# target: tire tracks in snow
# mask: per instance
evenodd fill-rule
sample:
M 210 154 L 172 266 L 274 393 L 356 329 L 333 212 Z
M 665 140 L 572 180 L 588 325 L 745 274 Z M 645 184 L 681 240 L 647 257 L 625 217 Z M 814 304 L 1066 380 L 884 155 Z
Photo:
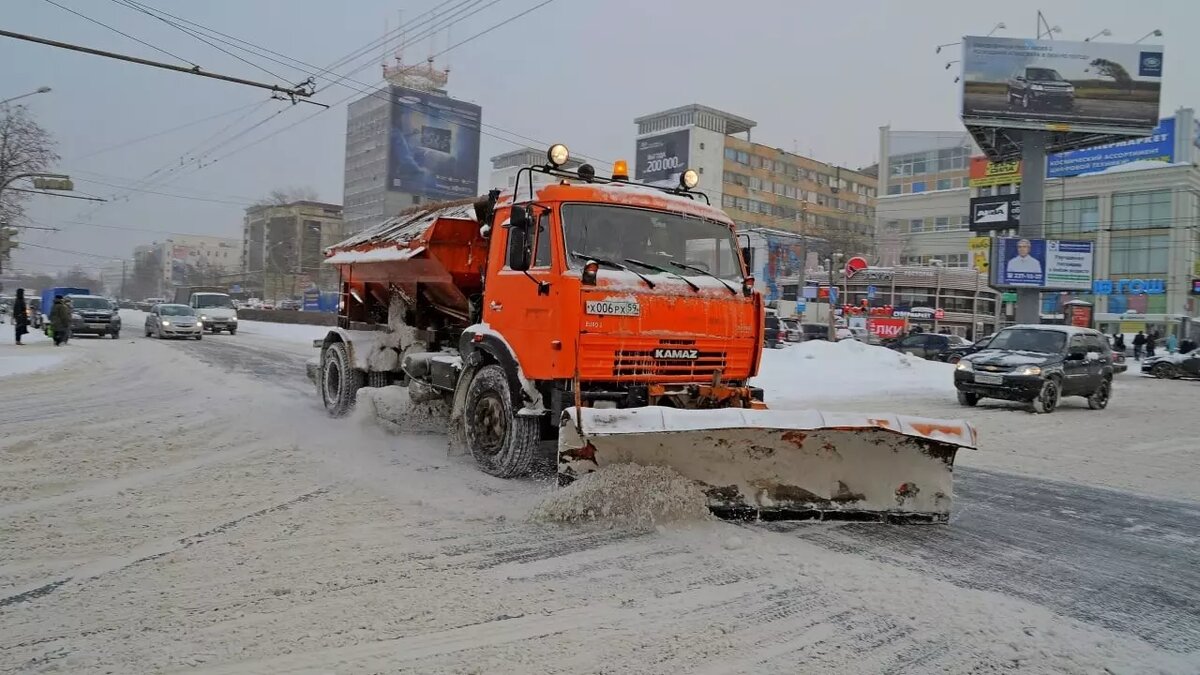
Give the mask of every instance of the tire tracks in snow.
M 226 532 L 249 520 L 280 511 L 311 500 L 330 491 L 325 487 L 303 494 L 289 500 L 251 512 L 221 523 L 205 530 L 177 538 L 148 543 L 138 547 L 126 554 L 98 559 L 79 567 L 69 576 L 40 584 L 24 591 L 0 598 L 0 608 L 45 596 L 74 581 L 81 586 L 106 574 L 117 572 L 144 562 L 150 561 L 203 542 L 208 537 Z

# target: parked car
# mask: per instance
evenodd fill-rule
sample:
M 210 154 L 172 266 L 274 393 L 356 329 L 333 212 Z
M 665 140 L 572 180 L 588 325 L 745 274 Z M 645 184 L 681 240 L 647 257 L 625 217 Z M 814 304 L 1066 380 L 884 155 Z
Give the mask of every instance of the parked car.
M 1121 351 L 1114 349 L 1114 340 L 1112 336 L 1105 334 L 1106 341 L 1113 355 L 1113 369 L 1115 374 L 1125 373 L 1128 368 L 1126 360 L 1126 355 Z
M 768 314 L 764 320 L 764 345 L 768 348 L 778 348 L 783 346 L 780 340 L 782 325 L 780 318 L 776 315 L 772 314 Z
M 953 347 L 947 351 L 944 360 L 949 363 L 956 364 L 962 357 L 982 350 L 992 338 L 996 334 L 992 333 L 987 335 L 972 343 Z
M 1075 88 L 1070 82 L 1064 79 L 1058 71 L 1052 68 L 1031 66 L 1019 70 L 1010 77 L 1007 84 L 1007 101 L 1010 106 L 1016 106 L 1024 110 L 1043 110 L 1055 108 L 1065 111 L 1073 110 L 1075 101 Z
M 1200 378 L 1200 350 L 1195 350 L 1186 354 L 1171 354 L 1167 353 L 1146 358 L 1141 362 L 1141 373 L 1163 379 Z
M 121 326 L 121 319 L 119 313 L 112 306 L 108 299 L 102 296 L 86 295 L 68 295 L 72 309 L 71 334 L 75 336 L 80 335 L 95 335 L 101 337 L 108 335 L 115 339 L 119 338 Z
M 828 340 L 828 325 L 820 323 L 800 323 L 801 341 L 818 340 Z
M 302 302 L 294 299 L 283 299 L 278 304 L 278 309 L 283 310 L 294 311 L 302 309 Z
M 889 347 L 894 350 L 932 360 L 947 361 L 954 350 L 970 346 L 971 344 L 961 337 L 954 335 L 934 333 L 916 333 L 907 336 L 893 343 Z
M 197 315 L 195 310 L 188 305 L 169 303 L 157 304 L 148 314 L 145 323 L 144 331 L 146 337 L 156 337 L 160 339 L 171 337 L 202 339 L 203 324 Z
M 1086 398 L 1090 409 L 1104 409 L 1110 401 L 1113 374 L 1112 353 L 1103 335 L 1096 330 L 1066 326 L 1034 325 L 1016 325 L 999 331 L 983 350 L 963 357 L 956 366 L 954 378 L 959 404 L 973 407 L 982 397 L 1028 402 L 1036 413 L 1054 412 L 1063 396 L 1081 396 Z
M 802 342 L 802 334 L 800 324 L 798 320 L 793 318 L 782 318 L 781 321 L 783 327 L 781 330 L 781 341 L 792 342 Z
M 27 299 L 27 305 L 29 320 L 30 329 L 42 330 L 44 318 L 41 309 L 41 299 L 37 297 L 31 297 Z
M 864 328 L 851 328 L 850 330 L 854 339 L 855 339 L 866 344 L 878 346 L 882 344 L 882 340 L 875 334 Z

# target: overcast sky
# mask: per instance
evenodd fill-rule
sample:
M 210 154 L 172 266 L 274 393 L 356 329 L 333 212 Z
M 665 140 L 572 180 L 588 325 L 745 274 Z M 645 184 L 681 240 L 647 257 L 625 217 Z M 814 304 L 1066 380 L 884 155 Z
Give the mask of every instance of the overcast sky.
M 488 177 L 488 157 L 529 143 L 511 135 L 567 143 L 574 151 L 603 159 L 632 158 L 636 116 L 696 101 L 758 121 L 752 139 L 855 168 L 877 162 L 878 126 L 918 130 L 959 130 L 956 71 L 957 46 L 936 55 L 933 47 L 1007 23 L 998 36 L 1033 37 L 1038 2 L 1013 0 L 1004 3 L 754 0 L 735 2 L 709 0 L 557 0 L 437 59 L 451 68 L 450 94 L 483 107 L 481 181 Z M 157 231 L 240 237 L 244 205 L 277 187 L 310 186 L 326 201 L 341 203 L 347 89 L 321 77 L 316 100 L 337 105 L 317 115 L 317 107 L 268 100 L 262 91 L 0 37 L 0 100 L 48 85 L 54 90 L 23 101 L 58 140 L 62 172 L 73 174 L 79 191 L 116 200 L 101 204 L 35 196 L 30 213 L 37 223 L 59 227 L 61 232 L 26 231 L 29 244 L 128 258 L 134 245 L 155 241 Z M 322 68 L 380 37 L 385 29 L 440 5 L 443 0 L 357 0 L 341 3 L 313 0 L 141 0 L 146 4 Z M 1200 21 L 1200 2 L 1091 0 L 1041 3 L 1062 39 L 1081 40 L 1108 27 L 1112 41 L 1132 41 L 1159 27 L 1165 36 L 1148 40 L 1166 45 L 1162 113 L 1200 104 L 1200 45 L 1193 34 Z M 274 77 L 113 0 L 53 0 L 211 71 L 271 82 L 304 79 L 299 70 L 235 52 L 283 77 Z M 41 0 L 3 0 L 4 29 L 160 60 L 173 58 Z M 483 10 L 404 50 L 410 60 L 444 49 L 537 4 L 543 0 L 472 0 L 461 11 Z M 15 256 L 19 269 L 55 271 L 75 263 L 94 266 L 103 260 L 27 247 Z M 340 74 L 369 63 L 353 79 L 372 85 L 380 83 L 381 50 L 334 70 Z M 126 191 L 152 174 L 152 189 L 193 199 Z M 137 138 L 217 115 L 209 121 L 130 145 Z M 296 125 L 241 152 L 238 148 L 299 121 Z

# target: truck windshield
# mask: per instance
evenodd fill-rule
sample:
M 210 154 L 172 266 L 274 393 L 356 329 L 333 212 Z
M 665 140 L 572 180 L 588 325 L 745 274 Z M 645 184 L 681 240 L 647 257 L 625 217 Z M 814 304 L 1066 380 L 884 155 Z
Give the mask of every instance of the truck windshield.
M 569 254 L 574 252 L 624 264 L 631 259 L 671 270 L 669 274 L 637 266 L 637 271 L 650 275 L 704 276 L 699 272 L 680 268 L 672 262 L 704 270 L 722 279 L 742 281 L 742 272 L 732 231 L 725 225 L 695 217 L 638 208 L 592 204 L 565 204 L 561 211 L 569 267 L 580 268 L 588 261 Z
M 1027 79 L 1041 81 L 1063 81 L 1062 77 L 1055 69 L 1041 68 L 1029 68 L 1026 72 Z
M 233 308 L 232 302 L 230 297 L 225 295 L 211 294 L 194 294 L 196 308 Z
M 1050 330 L 1013 328 L 1004 330 L 998 333 L 988 345 L 989 349 L 1021 351 L 1056 354 L 1062 351 L 1066 343 L 1066 333 Z

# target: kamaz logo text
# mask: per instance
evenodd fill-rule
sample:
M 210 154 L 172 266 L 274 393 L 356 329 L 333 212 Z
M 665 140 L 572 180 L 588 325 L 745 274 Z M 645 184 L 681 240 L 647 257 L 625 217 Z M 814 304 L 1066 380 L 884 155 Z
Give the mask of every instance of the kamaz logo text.
M 697 359 L 699 354 L 698 350 L 692 349 L 679 349 L 659 348 L 654 350 L 654 359 L 661 359 L 686 360 L 693 360 Z

